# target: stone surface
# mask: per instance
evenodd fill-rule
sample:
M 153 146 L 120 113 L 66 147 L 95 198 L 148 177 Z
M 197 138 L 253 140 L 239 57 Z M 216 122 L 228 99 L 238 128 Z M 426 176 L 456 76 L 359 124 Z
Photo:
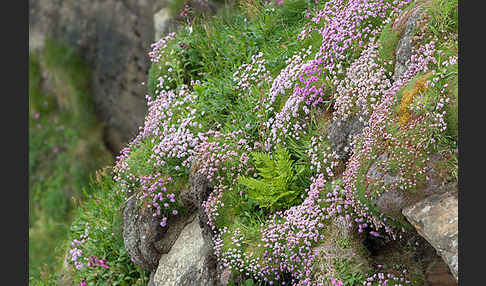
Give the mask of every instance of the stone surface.
M 175 30 L 177 26 L 176 21 L 170 14 L 170 8 L 166 7 L 161 9 L 156 13 L 155 13 L 153 17 L 155 34 L 154 41 L 158 41 L 160 39 L 165 35 L 171 32 L 175 31 Z
M 404 74 L 407 69 L 406 62 L 411 58 L 413 45 L 412 38 L 414 36 L 416 27 L 416 23 L 420 18 L 424 11 L 422 7 L 424 1 L 418 1 L 419 3 L 414 7 L 408 10 L 399 17 L 395 22 L 393 26 L 394 30 L 403 30 L 402 35 L 398 43 L 395 54 L 396 58 L 395 63 L 395 68 L 393 78 L 393 80 L 397 80 L 400 76 Z
M 125 0 L 121 1 L 113 0 L 96 1 L 86 0 L 29 0 L 29 50 L 35 51 L 43 48 L 45 38 L 52 38 L 66 43 L 77 51 L 92 70 L 91 86 L 97 113 L 106 124 L 107 129 L 106 138 L 112 150 L 118 152 L 122 146 L 134 137 L 143 123 L 146 110 L 145 94 L 148 88 L 140 83 L 146 81 L 147 73 L 150 66 L 150 61 L 147 55 L 154 38 L 153 10 L 156 3 L 167 0 Z
M 458 279 L 458 189 L 446 193 L 433 195 L 403 210 L 403 214 L 416 229 L 418 233 L 428 241 L 436 250 L 448 266 L 456 280 Z
M 386 154 L 381 154 L 370 167 L 367 174 L 368 181 L 383 180 L 388 187 L 386 192 L 384 192 L 377 198 L 372 200 L 372 201 L 382 213 L 395 217 L 402 217 L 402 210 L 420 201 L 433 194 L 441 194 L 457 187 L 457 184 L 450 184 L 442 186 L 443 180 L 437 173 L 437 172 L 433 167 L 435 163 L 445 159 L 438 155 L 433 155 L 430 157 L 430 161 L 425 171 L 429 179 L 417 192 L 405 192 L 396 187 L 392 187 L 394 183 L 399 182 L 400 178 L 399 174 L 383 173 L 379 166 L 381 163 L 385 162 L 388 158 Z
M 133 196 L 128 200 L 123 212 L 123 235 L 125 247 L 131 258 L 133 258 L 136 265 L 151 271 L 156 269 L 161 255 L 168 252 L 177 239 L 182 230 L 188 222 L 191 214 L 182 215 L 173 217 L 169 217 L 166 227 L 160 227 L 160 217 L 153 217 L 153 211 L 145 206 L 137 207 L 136 202 L 136 198 Z
M 349 158 L 351 150 L 350 144 L 351 144 L 353 136 L 361 133 L 364 127 L 364 123 L 359 120 L 359 116 L 356 115 L 348 120 L 337 119 L 333 122 L 329 128 L 328 135 L 330 141 L 331 149 L 336 152 L 341 160 L 345 161 Z
M 210 275 L 211 271 L 208 268 L 207 259 L 212 250 L 205 242 L 199 223 L 199 219 L 193 219 L 193 221 L 184 228 L 179 237 L 168 253 L 161 256 L 157 270 L 154 276 L 154 284 L 157 286 L 183 286 L 194 285 L 203 286 L 216 285 L 213 278 Z

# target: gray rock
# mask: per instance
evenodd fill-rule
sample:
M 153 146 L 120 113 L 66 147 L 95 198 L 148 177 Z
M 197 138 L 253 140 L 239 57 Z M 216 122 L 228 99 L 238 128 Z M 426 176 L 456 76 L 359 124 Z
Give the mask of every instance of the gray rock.
M 170 8 L 166 7 L 161 9 L 156 13 L 155 13 L 153 17 L 155 34 L 155 39 L 153 40 L 157 41 L 163 37 L 165 35 L 176 30 L 177 25 L 176 21 L 172 16 L 170 13 Z
M 150 66 L 150 61 L 147 55 L 154 38 L 153 7 L 157 2 L 168 2 L 164 0 L 126 0 L 122 1 L 112 0 L 97 1 L 85 0 L 47 0 L 43 1 L 29 0 L 29 47 L 31 51 L 42 50 L 45 38 L 51 38 L 66 43 L 77 51 L 91 69 L 91 86 L 97 113 L 106 124 L 107 128 L 106 137 L 111 149 L 117 152 L 132 138 L 138 133 L 138 127 L 142 125 L 146 111 L 145 95 L 148 88 L 140 83 L 146 81 L 147 73 Z
M 184 228 L 179 237 L 168 253 L 161 256 L 158 267 L 154 276 L 154 284 L 157 286 L 203 286 L 216 285 L 213 277 L 211 277 L 211 271 L 208 267 L 207 257 L 211 255 L 212 249 L 205 243 L 198 219 L 193 219 L 193 221 Z
M 152 271 L 150 275 L 148 285 L 146 286 L 155 286 L 154 278 L 155 274 L 155 271 Z
M 412 192 L 400 190 L 395 184 L 401 179 L 399 174 L 393 174 L 385 172 L 380 168 L 380 164 L 384 163 L 388 158 L 387 154 L 381 154 L 373 163 L 368 170 L 367 177 L 370 182 L 377 180 L 383 180 L 388 189 L 377 198 L 371 200 L 382 213 L 396 218 L 398 217 L 402 217 L 402 210 L 407 207 L 412 205 L 434 194 L 439 194 L 447 192 L 457 186 L 454 184 L 442 185 L 443 181 L 433 167 L 435 163 L 444 159 L 439 155 L 433 155 L 430 157 L 430 161 L 425 171 L 429 179 L 417 192 Z
M 125 247 L 130 256 L 134 260 L 135 264 L 150 271 L 156 269 L 161 255 L 168 252 L 177 239 L 180 233 L 187 223 L 190 216 L 188 213 L 173 217 L 169 217 L 166 227 L 160 227 L 160 217 L 154 217 L 151 209 L 146 206 L 137 207 L 135 195 L 128 200 L 123 212 L 123 235 Z
M 436 250 L 448 266 L 456 280 L 458 279 L 458 192 L 457 188 L 453 191 L 441 194 L 433 195 L 403 210 L 403 214 L 416 229 L 418 233 L 428 241 Z
M 159 253 L 154 244 L 156 240 L 160 239 L 162 232 L 162 228 L 159 224 L 160 220 L 152 216 L 152 211 L 147 206 L 143 206 L 139 209 L 136 204 L 136 199 L 134 195 L 128 201 L 124 209 L 123 216 L 123 235 L 125 248 L 136 265 L 148 270 L 152 270 L 156 268 L 161 254 Z
M 400 29 L 396 26 L 400 26 L 398 23 L 402 22 L 406 19 L 404 30 L 400 39 L 397 46 L 395 54 L 396 58 L 395 63 L 395 68 L 393 78 L 393 80 L 397 80 L 400 76 L 404 74 L 407 69 L 406 62 L 411 58 L 413 45 L 412 40 L 415 33 L 416 23 L 424 12 L 422 8 L 421 2 L 415 6 L 402 15 L 402 17 L 398 18 L 394 29 Z
M 341 160 L 345 161 L 349 158 L 351 150 L 351 144 L 353 136 L 361 133 L 364 128 L 364 123 L 359 120 L 359 116 L 356 115 L 348 120 L 343 120 L 339 118 L 334 121 L 329 127 L 328 136 L 330 141 L 331 149 L 336 152 Z

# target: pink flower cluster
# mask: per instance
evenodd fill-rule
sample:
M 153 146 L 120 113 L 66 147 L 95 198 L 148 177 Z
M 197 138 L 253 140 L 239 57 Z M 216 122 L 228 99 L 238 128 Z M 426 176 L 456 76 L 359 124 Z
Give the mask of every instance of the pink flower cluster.
M 388 141 L 396 143 L 398 140 L 394 134 L 390 131 L 389 127 L 394 121 L 395 112 L 391 109 L 397 104 L 396 94 L 402 86 L 407 83 L 420 72 L 427 72 L 429 64 L 436 63 L 436 59 L 433 57 L 435 49 L 433 41 L 418 48 L 407 63 L 408 70 L 399 78 L 393 83 L 389 89 L 385 90 L 381 101 L 374 109 L 368 121 L 368 126 L 364 128 L 363 132 L 357 139 L 355 146 L 354 152 L 348 162 L 347 167 L 343 175 L 344 188 L 347 200 L 351 201 L 354 209 L 354 213 L 359 217 L 359 230 L 363 230 L 370 222 L 376 230 L 382 228 L 395 239 L 396 235 L 392 228 L 386 224 L 386 218 L 376 216 L 372 214 L 368 206 L 357 198 L 358 190 L 358 186 L 361 187 L 367 183 L 358 179 L 360 174 L 366 173 L 369 167 L 369 162 L 373 162 L 380 155 L 386 151 L 384 142 Z M 410 151 L 407 155 L 417 156 L 416 152 Z M 404 188 L 404 180 L 399 187 Z M 412 182 L 406 187 L 413 186 Z M 363 195 L 367 198 L 367 194 Z
M 401 275 L 396 275 L 392 273 L 390 273 L 378 272 L 367 278 L 365 282 L 362 284 L 365 286 L 390 286 L 394 285 L 399 286 L 403 286 L 412 282 L 406 279 Z M 403 274 L 407 273 L 404 269 Z
M 273 79 L 270 74 L 270 72 L 266 70 L 266 60 L 262 58 L 263 54 L 261 52 L 251 57 L 251 63 L 241 65 L 238 69 L 233 75 L 234 79 L 233 80 L 235 84 L 235 89 L 243 92 L 247 92 L 250 86 L 255 86 L 259 88 L 265 83 L 272 83 Z
M 244 130 L 222 133 L 220 126 L 208 131 L 204 128 L 203 113 L 198 110 L 198 99 L 191 86 L 181 85 L 172 90 L 167 83 L 172 80 L 168 74 L 159 78 L 155 98 L 147 97 L 149 109 L 144 125 L 139 134 L 121 153 L 115 166 L 115 179 L 124 192 L 138 191 L 140 200 L 150 199 L 155 216 L 162 216 L 161 227 L 166 226 L 168 215 L 177 215 L 176 190 L 169 190 L 169 174 L 188 175 L 190 166 L 195 167 L 197 174 L 206 177 L 213 186 L 213 191 L 203 206 L 214 234 L 215 253 L 222 265 L 273 285 L 285 285 L 284 279 L 294 285 L 312 285 L 313 264 L 320 253 L 315 248 L 325 237 L 325 224 L 336 217 L 350 226 L 357 223 L 359 232 L 369 228 L 371 235 L 379 236 L 382 228 L 395 239 L 395 232 L 382 214 L 373 213 L 363 198 L 368 199 L 384 190 L 382 184 L 363 191 L 368 185 L 367 172 L 372 162 L 385 158 L 379 167 L 384 172 L 391 167 L 391 162 L 398 162 L 399 179 L 387 187 L 409 189 L 418 186 L 418 175 L 424 174 L 427 161 L 426 150 L 436 137 L 430 130 L 445 131 L 444 108 L 449 102 L 441 95 L 432 113 L 424 114 L 425 106 L 416 101 L 412 108 L 416 114 L 406 126 L 397 131 L 393 128 L 396 121 L 397 92 L 414 77 L 428 71 L 433 64 L 437 65 L 434 42 L 427 43 L 415 50 L 407 65 L 408 70 L 399 78 L 391 82 L 391 75 L 377 63 L 378 45 L 374 42 L 383 25 L 399 13 L 410 0 L 383 1 L 331 0 L 326 3 L 323 9 L 315 11 L 310 23 L 299 37 L 304 38 L 315 32 L 323 37 L 318 51 L 312 59 L 312 47 L 308 47 L 287 60 L 287 65 L 274 80 L 266 69 L 262 52 L 253 56 L 250 63 L 240 66 L 233 75 L 236 90 L 251 96 L 248 90 L 253 87 L 265 89 L 266 83 L 272 86 L 254 107 L 261 124 L 259 136 L 263 141 L 253 143 L 249 133 L 251 123 Z M 249 152 L 262 149 L 271 153 L 277 145 L 286 146 L 291 140 L 296 141 L 310 137 L 310 145 L 305 154 L 310 163 L 313 176 L 300 205 L 267 216 L 258 235 L 261 239 L 253 246 L 264 252 L 260 255 L 242 249 L 249 243 L 242 229 L 218 225 L 219 211 L 233 206 L 225 206 L 224 195 L 244 196 L 237 183 L 237 177 L 257 175 L 249 162 Z M 353 143 L 353 152 L 342 177 L 342 183 L 334 180 L 339 157 L 329 149 L 325 136 L 309 136 L 308 129 L 313 126 L 311 119 L 314 111 L 319 111 L 325 101 L 332 101 L 335 111 L 332 117 L 345 119 L 357 113 L 366 124 L 363 132 Z M 152 168 L 151 174 L 142 174 L 128 163 L 137 148 L 149 147 L 150 155 L 145 163 Z M 176 37 L 173 33 L 152 46 L 151 61 L 160 64 L 168 42 Z M 367 279 L 366 285 L 386 285 L 387 281 L 407 282 L 390 274 L 378 273 Z M 430 85 L 443 79 L 443 73 L 435 73 Z M 457 62 L 457 58 L 449 58 L 441 65 L 446 67 Z M 413 134 L 428 134 L 424 142 Z M 73 249 L 72 256 L 78 258 L 83 253 Z M 342 285 L 343 281 L 334 278 L 334 285 Z M 286 99 L 279 111 L 281 99 Z M 391 152 L 390 145 L 397 149 Z
M 166 36 L 155 43 L 154 42 L 151 46 L 152 49 L 148 54 L 151 60 L 151 62 L 158 62 L 162 59 L 163 53 L 160 52 L 168 48 L 168 42 L 174 39 L 175 39 L 175 32 L 171 32 L 173 33 L 170 33 Z
M 346 71 L 346 77 L 342 80 L 335 80 L 336 92 L 334 96 L 334 104 L 333 121 L 340 117 L 343 121 L 351 117 L 356 113 L 360 115 L 359 120 L 366 123 L 375 107 L 381 100 L 384 91 L 391 87 L 391 83 L 386 74 L 386 70 L 377 63 L 378 46 L 372 39 L 362 52 L 359 58 L 354 61 Z
M 80 240 L 76 239 L 73 239 L 69 253 L 71 256 L 70 263 L 74 264 L 75 268 L 79 270 L 85 265 L 81 260 L 80 258 L 83 258 L 83 254 L 82 247 L 85 242 L 89 240 L 90 240 L 89 235 L 89 230 L 90 228 L 88 223 L 85 223 L 84 233 L 80 235 Z M 88 260 L 88 258 L 84 257 L 84 260 Z

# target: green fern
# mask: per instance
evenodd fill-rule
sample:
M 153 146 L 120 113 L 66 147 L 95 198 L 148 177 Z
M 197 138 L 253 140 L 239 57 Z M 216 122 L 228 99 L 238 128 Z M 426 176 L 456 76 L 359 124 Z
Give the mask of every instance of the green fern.
M 239 177 L 239 183 L 247 188 L 248 196 L 257 202 L 261 208 L 265 208 L 272 211 L 289 208 L 290 206 L 298 204 L 301 200 L 300 196 L 301 190 L 298 185 L 298 178 L 303 175 L 304 170 L 303 166 L 294 165 L 294 163 L 291 159 L 289 154 L 284 148 L 277 148 L 273 160 L 268 153 L 254 152 L 251 154 L 254 161 L 259 172 L 259 179 L 242 176 Z

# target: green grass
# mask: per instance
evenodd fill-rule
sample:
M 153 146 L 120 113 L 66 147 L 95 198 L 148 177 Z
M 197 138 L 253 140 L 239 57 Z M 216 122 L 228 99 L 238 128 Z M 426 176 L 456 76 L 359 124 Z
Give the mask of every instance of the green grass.
M 101 126 L 97 123 L 89 96 L 89 73 L 82 61 L 71 49 L 59 43 L 47 40 L 45 51 L 41 54 L 29 54 L 29 276 L 34 281 L 40 280 L 47 281 L 60 266 L 65 249 L 61 246 L 67 235 L 72 217 L 72 197 L 80 197 L 82 189 L 87 185 L 90 174 L 102 166 L 113 162 L 112 156 L 104 146 Z M 49 84 L 49 93 L 42 89 L 45 84 Z M 42 78 L 43 73 L 48 78 L 47 83 Z
M 383 65 L 388 72 L 394 72 L 395 54 L 396 48 L 400 39 L 401 34 L 400 31 L 395 31 L 392 27 L 392 22 L 386 24 L 383 29 L 380 35 L 378 40 L 379 46 L 379 51 L 378 55 L 379 59 L 383 61 Z M 392 64 L 388 64 L 391 60 Z
M 99 267 L 84 267 L 79 271 L 72 271 L 73 282 L 77 284 L 84 280 L 90 285 L 147 285 L 149 272 L 137 268 L 130 260 L 130 258 L 124 246 L 122 232 L 123 218 L 123 209 L 125 202 L 125 193 L 118 193 L 113 191 L 116 183 L 112 179 L 110 175 L 112 169 L 106 168 L 99 171 L 90 183 L 85 194 L 86 199 L 82 202 L 78 202 L 74 220 L 71 226 L 70 233 L 70 239 L 82 240 L 81 235 L 88 233 L 89 240 L 84 243 L 80 248 L 83 252 L 83 257 L 95 256 L 100 259 L 104 259 L 110 268 L 106 269 Z
M 271 72 L 274 77 L 285 65 L 285 60 L 291 56 L 296 51 L 307 45 L 309 41 L 303 42 L 296 41 L 296 36 L 302 27 L 303 19 L 302 15 L 307 5 L 305 1 L 299 0 L 292 0 L 284 8 L 273 11 L 265 8 L 255 2 L 257 14 L 251 16 L 238 7 L 226 7 L 221 9 L 216 17 L 197 17 L 192 27 L 192 32 L 187 29 L 181 29 L 176 36 L 176 42 L 187 48 L 171 50 L 171 67 L 178 72 L 182 72 L 178 78 L 183 79 L 187 85 L 189 79 L 200 80 L 204 82 L 198 92 L 201 111 L 206 112 L 204 117 L 209 128 L 219 123 L 224 126 L 231 125 L 233 130 L 257 119 L 244 109 L 249 107 L 233 88 L 233 74 L 239 66 L 250 61 L 252 56 L 260 52 L 264 54 Z M 162 64 L 153 64 L 150 70 L 148 85 L 153 97 L 155 88 L 154 80 L 159 76 L 166 73 L 166 67 Z M 234 127 L 231 123 L 232 119 L 237 119 L 238 125 Z M 239 116 L 248 116 L 240 119 Z M 265 86 L 266 91 L 270 86 Z

